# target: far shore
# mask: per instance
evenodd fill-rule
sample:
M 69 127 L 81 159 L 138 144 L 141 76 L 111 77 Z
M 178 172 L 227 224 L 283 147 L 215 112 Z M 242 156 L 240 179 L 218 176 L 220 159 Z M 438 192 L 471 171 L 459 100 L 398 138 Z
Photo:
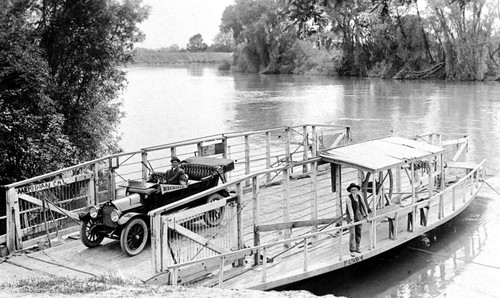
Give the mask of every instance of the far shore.
M 147 66 L 156 65 L 183 64 L 209 63 L 216 64 L 224 62 L 232 62 L 232 52 L 170 52 L 155 50 L 141 49 L 136 52 L 134 60 L 135 60 L 133 65 L 149 65 Z

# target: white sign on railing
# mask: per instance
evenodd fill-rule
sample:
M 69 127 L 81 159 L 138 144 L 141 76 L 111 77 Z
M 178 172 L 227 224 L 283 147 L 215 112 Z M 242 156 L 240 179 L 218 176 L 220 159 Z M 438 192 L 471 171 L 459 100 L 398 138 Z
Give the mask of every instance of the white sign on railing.
M 17 194 L 27 193 L 31 193 L 37 191 L 53 188 L 66 185 L 80 181 L 86 180 L 92 178 L 94 174 L 90 173 L 86 173 L 86 174 L 79 175 L 61 179 L 59 179 L 51 181 L 38 184 L 21 187 L 16 189 Z

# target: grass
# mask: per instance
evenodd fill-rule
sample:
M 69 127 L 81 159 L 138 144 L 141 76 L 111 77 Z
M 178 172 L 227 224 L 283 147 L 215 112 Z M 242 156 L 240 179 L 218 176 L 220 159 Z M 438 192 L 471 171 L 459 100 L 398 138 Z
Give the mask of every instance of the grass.
M 64 297 L 75 296 L 84 298 L 100 296 L 101 297 L 118 297 L 122 298 L 127 297 L 135 298 L 140 297 L 153 297 L 206 298 L 232 298 L 236 297 L 247 298 L 291 298 L 295 297 L 306 298 L 316 298 L 317 296 L 306 291 L 287 291 L 279 292 L 271 291 L 267 292 L 254 290 L 242 289 L 228 289 L 197 287 L 169 286 L 165 285 L 162 286 L 145 284 L 138 280 L 126 279 L 111 275 L 102 275 L 86 279 L 66 277 L 61 277 L 37 279 L 22 279 L 12 283 L 0 283 L 0 297 L 11 297 L 15 298 L 26 297 Z M 332 294 L 327 296 L 334 297 Z
M 133 294 L 144 295 L 177 292 L 181 289 L 174 287 L 162 287 L 147 285 L 139 281 L 108 275 L 103 275 L 87 279 L 83 279 L 66 277 L 57 277 L 50 279 L 23 279 L 13 283 L 5 283 L 0 285 L 0 290 L 15 290 L 18 292 L 40 294 L 60 294 L 69 295 L 80 294 L 99 293 L 109 291 L 121 291 L 125 290 L 128 294 Z

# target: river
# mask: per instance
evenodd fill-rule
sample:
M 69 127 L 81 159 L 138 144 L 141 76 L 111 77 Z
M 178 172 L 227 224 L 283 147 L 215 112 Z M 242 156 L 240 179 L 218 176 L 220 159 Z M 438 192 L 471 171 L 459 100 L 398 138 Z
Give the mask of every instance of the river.
M 126 115 L 120 126 L 121 146 L 125 151 L 133 151 L 144 147 L 227 132 L 244 131 L 304 124 L 323 124 L 351 126 L 354 141 L 390 135 L 409 136 L 430 132 L 470 136 L 471 142 L 470 158 L 478 162 L 487 157 L 487 174 L 493 176 L 500 173 L 500 82 L 399 81 L 376 79 L 341 79 L 318 76 L 270 75 L 230 73 L 218 71 L 215 66 L 197 65 L 128 68 L 129 85 L 123 95 L 123 109 Z M 500 261 L 496 254 L 500 249 L 500 196 L 491 190 L 490 195 L 479 197 L 461 214 L 448 224 L 398 249 L 353 267 L 295 284 L 287 289 L 304 289 L 318 295 L 330 294 L 352 297 L 441 297 L 500 296 Z

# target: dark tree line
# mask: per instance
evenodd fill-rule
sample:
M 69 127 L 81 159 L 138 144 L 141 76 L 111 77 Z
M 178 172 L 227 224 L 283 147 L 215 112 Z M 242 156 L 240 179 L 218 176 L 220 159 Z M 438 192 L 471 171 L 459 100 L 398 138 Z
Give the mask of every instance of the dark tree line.
M 235 65 L 238 70 L 283 73 L 317 72 L 351 76 L 371 76 L 405 78 L 438 78 L 460 80 L 481 80 L 499 77 L 500 49 L 498 23 L 500 11 L 498 2 L 491 1 L 457 0 L 424 1 L 408 0 L 361 0 L 353 1 L 331 0 L 236 0 L 235 4 L 225 9 L 221 23 L 221 32 L 232 30 L 236 42 Z M 329 63 L 328 67 L 320 67 Z
M 45 173 L 72 164 L 92 159 L 117 151 L 118 134 L 115 130 L 121 116 L 119 95 L 126 83 L 125 74 L 120 67 L 132 60 L 133 44 L 144 38 L 136 25 L 148 17 L 149 8 L 141 5 L 139 1 L 87 0 L 13 0 L 0 2 L 0 185 Z

